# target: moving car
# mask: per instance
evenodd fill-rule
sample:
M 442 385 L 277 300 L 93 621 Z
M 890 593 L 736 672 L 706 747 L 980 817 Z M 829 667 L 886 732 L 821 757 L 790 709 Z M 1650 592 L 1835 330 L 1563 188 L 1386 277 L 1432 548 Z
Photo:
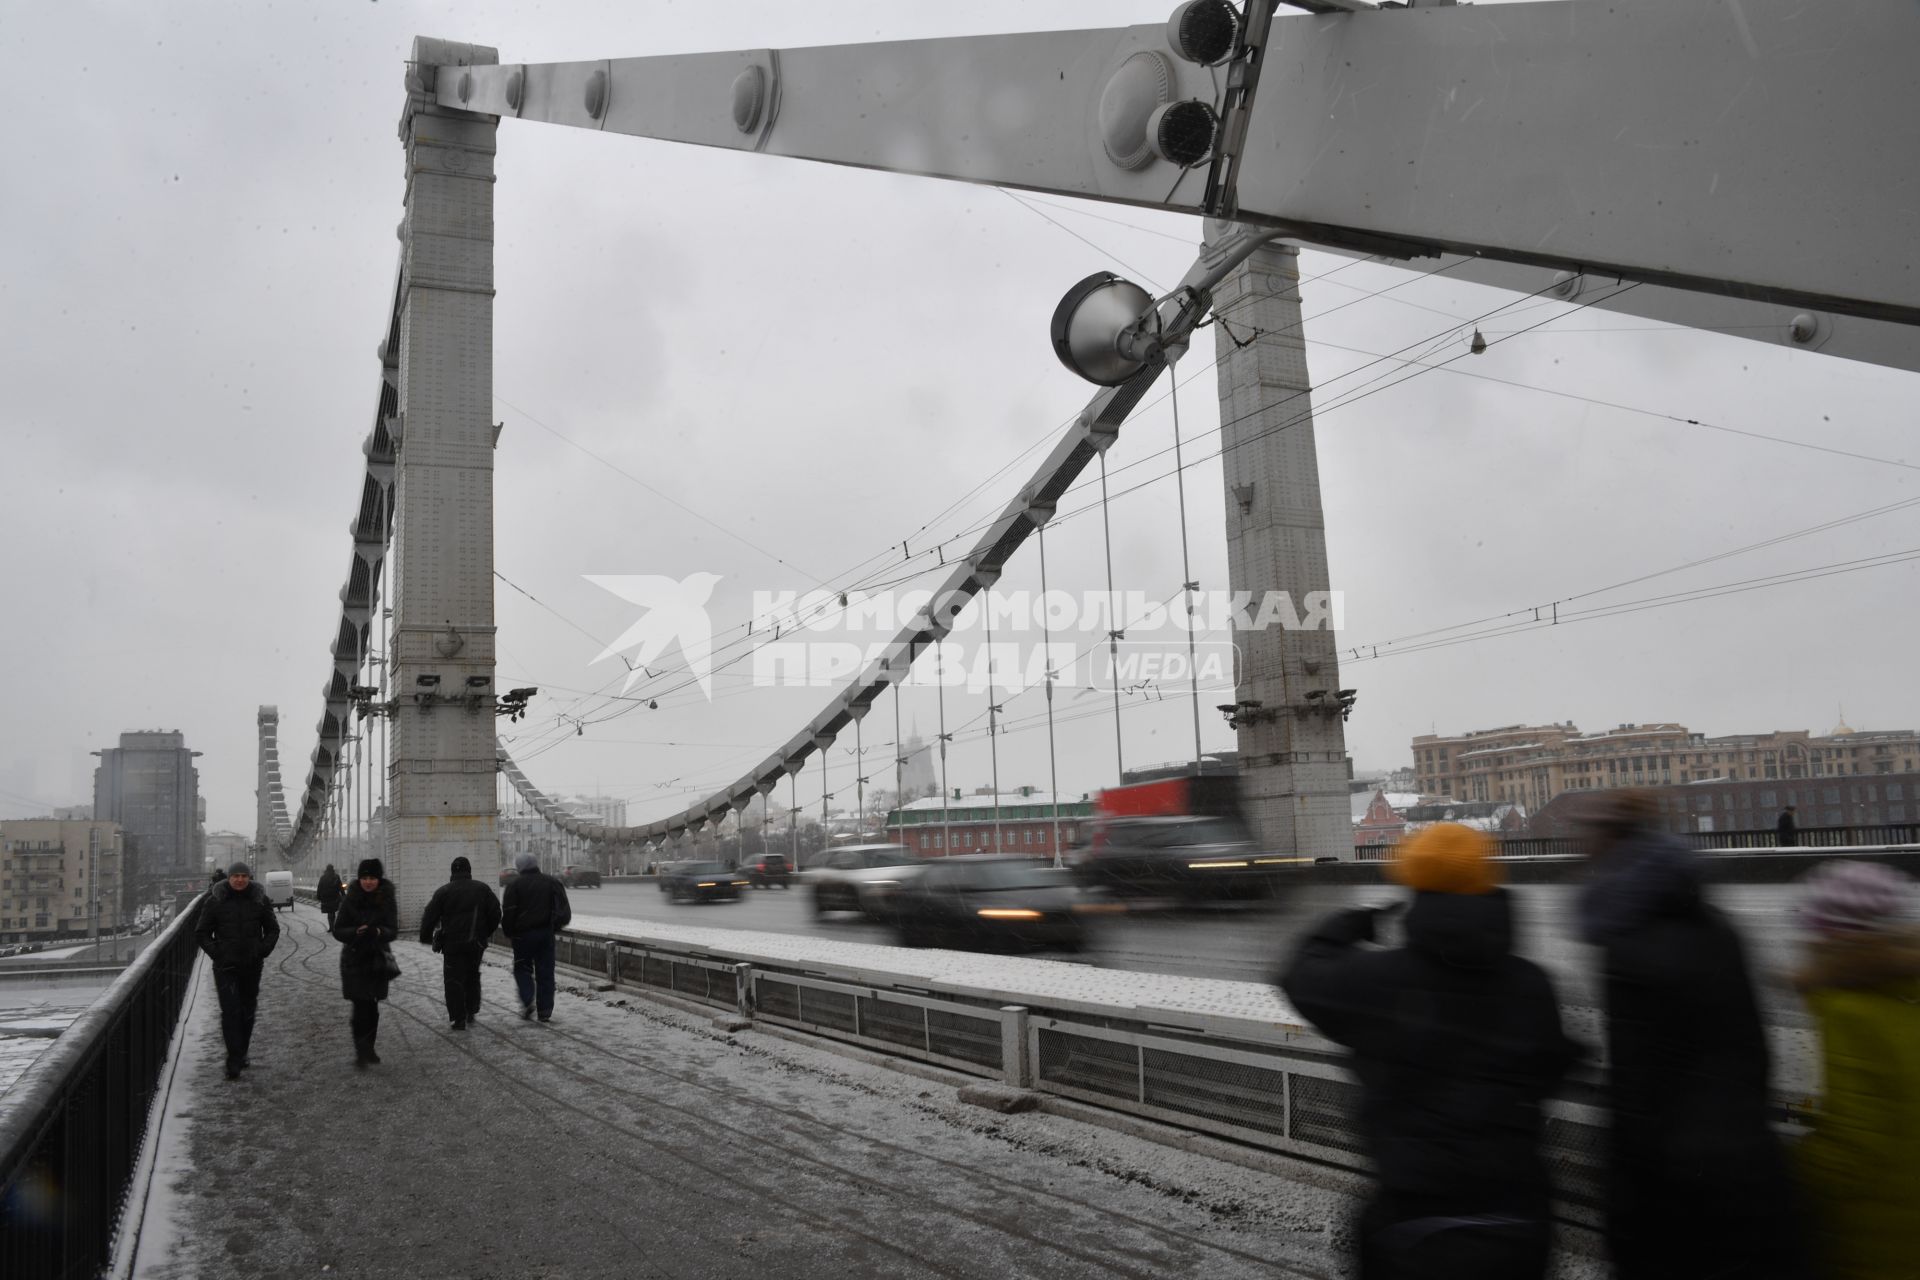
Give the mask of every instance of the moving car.
M 269 871 L 264 874 L 263 883 L 267 898 L 275 910 L 283 909 L 292 910 L 295 904 L 294 891 L 294 877 L 292 871 Z
M 741 889 L 748 886 L 748 880 L 733 869 L 716 862 L 684 861 L 667 864 L 661 870 L 661 888 L 671 901 L 690 901 L 697 902 L 738 900 Z
M 1197 899 L 1261 897 L 1271 893 L 1274 875 L 1301 859 L 1258 851 L 1244 826 L 1234 818 L 1187 815 L 1180 816 L 1112 817 L 1096 823 L 1092 844 L 1073 861 L 1075 880 L 1087 889 L 1104 889 L 1118 895 Z
M 1033 858 L 987 854 L 940 858 L 892 898 L 892 909 L 900 943 L 908 947 L 1013 948 L 1055 947 L 1074 952 L 1085 947 L 1087 903 L 1065 873 Z
M 827 851 L 820 860 L 801 874 L 801 880 L 811 886 L 814 912 L 819 916 L 835 910 L 856 911 L 874 919 L 886 918 L 893 895 L 903 886 L 923 874 L 928 864 L 905 846 L 889 844 L 847 846 Z
M 792 870 L 786 855 L 771 853 L 754 857 L 743 863 L 738 869 L 745 874 L 754 888 L 763 888 L 777 886 L 783 889 L 791 888 Z
M 567 888 L 584 888 L 589 887 L 597 889 L 602 887 L 602 875 L 597 869 L 583 866 L 569 865 L 563 868 L 560 878 Z

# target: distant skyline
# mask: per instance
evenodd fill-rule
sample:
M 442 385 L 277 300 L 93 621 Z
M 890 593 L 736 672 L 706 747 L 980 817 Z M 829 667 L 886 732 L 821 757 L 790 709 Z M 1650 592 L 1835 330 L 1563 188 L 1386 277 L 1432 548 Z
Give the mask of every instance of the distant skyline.
M 0 659 L 14 676 L 0 733 L 0 813 L 84 800 L 94 751 L 145 725 L 179 729 L 196 751 L 210 829 L 253 830 L 256 707 L 278 705 L 287 786 L 304 778 L 329 658 L 392 289 L 404 176 L 396 130 L 406 54 L 416 33 L 491 44 L 514 62 L 1165 22 L 1169 0 L 910 6 L 884 3 L 677 5 L 410 0 L 330 7 L 93 4 L 23 7 L 0 32 L 14 58 L 0 104 L 15 121 L 58 120 L 16 130 L 0 242 L 13 248 L 0 279 L 0 535 L 16 553 Z M 1055 361 L 1047 322 L 1061 294 L 1095 269 L 1165 286 L 1192 261 L 1199 224 L 1179 216 L 508 121 L 499 129 L 495 335 L 497 613 L 501 686 L 542 689 L 509 746 L 544 791 L 620 796 L 634 823 L 661 817 L 752 767 L 828 701 L 825 689 L 755 689 L 716 659 L 711 704 L 670 673 L 617 696 L 626 669 L 592 660 L 636 618 L 588 575 L 720 576 L 712 597 L 716 650 L 748 622 L 753 592 L 890 581 L 937 565 L 1007 500 L 1091 392 Z M 1511 723 L 1679 721 L 1715 734 L 1830 723 L 1839 704 L 1859 728 L 1920 725 L 1911 651 L 1920 598 L 1920 499 L 1912 429 L 1920 376 L 1493 291 L 1308 250 L 1300 257 L 1332 583 L 1347 600 L 1339 683 L 1360 691 L 1346 739 L 1358 768 L 1404 766 L 1413 735 Z M 1114 587 L 1166 599 L 1184 578 L 1165 381 L 1109 453 Z M 1208 590 L 1227 585 L 1212 338 L 1204 333 L 1177 368 L 1193 576 Z M 1004 784 L 1050 785 L 1042 695 L 1004 695 L 1008 730 L 989 744 L 985 696 L 946 692 L 950 785 Z M 1117 767 L 1110 701 L 1057 701 L 1058 790 L 1076 795 L 1113 781 Z M 1104 583 L 1105 549 L 1095 487 L 1069 497 L 1047 542 L 1050 586 L 1078 591 Z M 1121 751 L 1129 767 L 1191 754 L 1193 710 L 1177 688 L 1130 697 Z M 892 695 L 863 724 L 866 775 L 891 773 Z M 940 694 L 924 687 L 901 696 L 902 724 L 938 734 Z M 827 791 L 854 783 L 851 735 L 827 757 Z M 1479 328 L 1489 350 L 1435 372 L 1405 360 L 1461 352 Z M 1212 699 L 1202 700 L 1203 749 L 1235 745 Z M 1031 546 L 1006 571 L 1004 590 L 1039 588 Z M 799 804 L 819 807 L 818 760 L 798 780 Z

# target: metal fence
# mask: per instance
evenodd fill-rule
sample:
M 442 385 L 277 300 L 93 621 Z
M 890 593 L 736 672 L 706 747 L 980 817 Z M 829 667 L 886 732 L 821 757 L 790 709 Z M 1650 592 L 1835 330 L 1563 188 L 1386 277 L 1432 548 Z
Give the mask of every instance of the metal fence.
M 205 898 L 196 899 L 32 1065 L 5 1097 L 0 1116 L 0 1275 L 9 1280 L 78 1280 L 96 1275 L 109 1259 L 114 1233 L 183 1002 L 190 987 L 196 948 L 193 930 Z
M 875 1050 L 1345 1168 L 1365 1171 L 1363 1143 L 1354 1121 L 1357 1087 L 1336 1046 L 1299 1029 L 1207 1015 L 1182 1028 L 1144 1022 L 1134 1009 L 1051 1009 L 1009 1004 L 1004 992 L 888 987 L 880 974 L 795 969 L 660 941 L 639 942 L 568 932 L 558 941 L 558 961 L 571 968 Z M 1577 1081 L 1571 1096 L 1551 1101 L 1547 1109 L 1546 1152 L 1561 1216 L 1572 1222 L 1597 1222 L 1605 1119 L 1599 1109 L 1586 1101 L 1594 1081 Z

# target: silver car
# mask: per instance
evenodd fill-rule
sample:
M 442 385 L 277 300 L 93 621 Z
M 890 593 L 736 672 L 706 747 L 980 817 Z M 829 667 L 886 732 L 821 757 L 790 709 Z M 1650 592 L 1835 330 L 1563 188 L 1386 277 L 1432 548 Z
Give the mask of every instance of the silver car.
M 893 895 L 904 885 L 924 872 L 927 865 L 917 854 L 903 846 L 888 844 L 849 846 L 828 850 L 799 875 L 802 882 L 810 887 L 815 915 L 824 915 L 835 910 L 854 911 L 876 920 L 888 918 Z

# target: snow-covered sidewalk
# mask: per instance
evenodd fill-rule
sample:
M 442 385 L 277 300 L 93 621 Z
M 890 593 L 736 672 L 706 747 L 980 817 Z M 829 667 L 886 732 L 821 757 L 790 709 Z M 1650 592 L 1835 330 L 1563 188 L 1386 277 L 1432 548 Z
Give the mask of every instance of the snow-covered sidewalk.
M 414 943 L 397 947 L 404 972 L 382 1012 L 379 1067 L 355 1071 L 334 946 L 305 907 L 289 920 L 264 980 L 251 1068 L 237 1084 L 222 1079 L 216 999 L 203 973 L 165 1114 L 134 1274 L 154 1280 L 218 1276 L 715 1277 L 993 1276 L 1214 1277 L 1342 1274 L 1350 1178 L 1303 1170 L 1300 1181 L 1232 1165 L 1049 1114 L 1003 1116 L 959 1104 L 951 1087 L 752 1031 L 727 1037 L 704 1018 L 623 994 L 593 995 L 565 978 L 552 1024 L 521 1021 L 500 956 L 488 957 L 486 1013 L 472 1031 L 450 1032 L 440 1002 L 439 958 Z

